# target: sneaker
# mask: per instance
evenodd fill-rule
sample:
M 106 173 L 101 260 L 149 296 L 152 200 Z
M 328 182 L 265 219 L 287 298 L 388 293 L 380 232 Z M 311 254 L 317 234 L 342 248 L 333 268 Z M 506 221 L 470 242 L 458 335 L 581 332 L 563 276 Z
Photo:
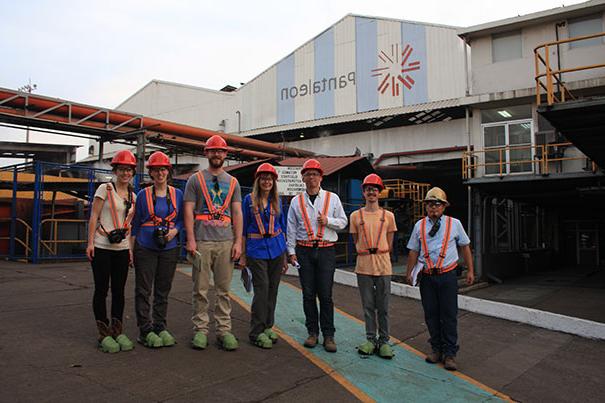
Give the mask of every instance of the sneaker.
M 168 331 L 164 329 L 157 335 L 161 338 L 164 347 L 168 347 L 173 346 L 177 343 L 175 339 Z
M 197 332 L 196 332 L 193 339 L 191 343 L 193 348 L 196 349 L 201 349 L 201 350 L 205 349 L 208 345 L 208 340 L 207 335 L 200 331 L 199 331 Z
M 458 367 L 454 356 L 446 356 L 444 362 L 444 368 L 447 370 L 452 371 L 456 371 Z
M 317 345 L 318 341 L 318 336 L 314 334 L 309 334 L 309 335 L 305 341 L 304 341 L 303 345 L 308 348 L 313 348 Z
M 426 356 L 425 361 L 428 363 L 435 364 L 441 362 L 442 358 L 442 354 L 439 352 L 433 352 Z
M 273 343 L 269 337 L 266 333 L 262 333 L 258 335 L 254 344 L 259 347 L 265 349 L 271 349 L 273 345 Z
M 371 355 L 374 353 L 375 345 L 371 340 L 366 340 L 364 343 L 357 347 L 357 350 L 360 355 Z
M 144 336 L 142 335 L 138 338 L 138 342 L 149 348 L 159 348 L 163 347 L 163 344 L 162 340 L 155 332 L 151 331 Z
M 387 359 L 392 359 L 394 355 L 394 353 L 391 347 L 388 343 L 383 343 L 379 348 L 378 353 L 379 357 Z
M 222 348 L 227 351 L 232 351 L 236 350 L 239 346 L 238 342 L 234 335 L 228 332 L 220 337 L 219 338 L 219 342 Z
M 270 328 L 266 329 L 265 329 L 264 333 L 267 335 L 272 342 L 273 344 L 277 343 L 279 337 L 277 333 L 276 333 Z
M 337 347 L 333 337 L 331 336 L 324 336 L 324 340 L 323 345 L 326 352 L 334 353 L 337 351 Z

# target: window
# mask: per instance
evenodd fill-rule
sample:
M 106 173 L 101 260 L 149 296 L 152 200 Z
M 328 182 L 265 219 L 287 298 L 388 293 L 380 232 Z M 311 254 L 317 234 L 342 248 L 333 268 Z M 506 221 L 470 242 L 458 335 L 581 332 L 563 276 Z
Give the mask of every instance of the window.
M 513 173 L 529 173 L 533 172 L 533 160 L 534 156 L 533 141 L 533 124 L 531 119 L 504 122 L 490 123 L 482 125 L 485 153 L 485 175 L 505 175 Z
M 601 14 L 593 16 L 569 20 L 568 25 L 569 38 L 572 38 L 589 35 L 603 32 L 603 24 Z M 602 36 L 597 38 L 587 39 L 582 41 L 570 42 L 570 49 L 591 46 L 601 45 L 603 42 Z
M 515 31 L 492 35 L 492 59 L 494 63 L 504 61 L 518 59 L 522 57 L 522 52 L 521 31 Z
M 532 119 L 532 109 L 531 105 L 516 105 L 514 106 L 509 106 L 491 109 L 481 110 L 481 123 L 489 123 L 525 119 Z

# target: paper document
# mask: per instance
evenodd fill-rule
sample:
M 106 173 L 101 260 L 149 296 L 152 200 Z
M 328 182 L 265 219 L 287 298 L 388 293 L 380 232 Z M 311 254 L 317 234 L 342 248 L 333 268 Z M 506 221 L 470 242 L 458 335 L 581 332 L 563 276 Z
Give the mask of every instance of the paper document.
M 423 265 L 421 262 L 417 262 L 413 269 L 412 274 L 412 286 L 417 286 L 418 280 L 418 275 L 421 271 L 423 269 Z
M 252 276 L 251 270 L 246 266 L 247 267 L 242 267 L 241 272 L 241 280 L 245 290 L 249 293 L 251 293 L 253 289 Z

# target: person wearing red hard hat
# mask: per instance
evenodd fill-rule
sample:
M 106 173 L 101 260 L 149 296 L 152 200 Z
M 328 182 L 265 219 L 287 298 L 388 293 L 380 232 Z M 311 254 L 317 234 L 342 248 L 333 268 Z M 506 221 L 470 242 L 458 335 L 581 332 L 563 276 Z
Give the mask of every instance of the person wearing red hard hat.
M 216 337 L 222 348 L 228 351 L 232 351 L 238 348 L 238 341 L 232 333 L 230 290 L 234 262 L 239 259 L 242 249 L 242 230 L 243 224 L 241 204 L 241 189 L 237 180 L 222 169 L 228 150 L 227 142 L 219 135 L 214 135 L 207 140 L 204 151 L 209 163 L 208 169 L 201 170 L 191 176 L 187 182 L 184 198 L 184 220 L 187 237 L 186 250 L 192 256 L 200 256 L 194 261 L 198 262 L 199 268 L 193 271 L 193 314 L 192 319 L 194 330 L 192 347 L 196 349 L 205 349 L 208 344 L 209 323 L 208 310 L 208 292 L 210 285 L 210 276 L 212 272 L 216 294 L 214 313 Z
M 169 185 L 172 168 L 169 157 L 161 151 L 155 151 L 149 158 L 146 165 L 154 184 L 138 192 L 131 237 L 131 242 L 134 258 L 135 276 L 135 309 L 139 331 L 138 341 L 146 347 L 155 348 L 172 346 L 177 342 L 167 329 L 166 319 L 168 303 L 168 298 L 176 268 L 177 261 L 180 248 L 176 237 L 183 227 L 183 194 L 181 190 Z M 149 306 L 152 292 L 154 297 L 153 307 Z
M 363 195 L 366 205 L 350 215 L 350 229 L 357 251 L 357 257 L 355 270 L 364 313 L 366 336 L 366 341 L 357 347 L 358 353 L 364 355 L 370 355 L 376 352 L 380 357 L 389 359 L 393 357 L 393 352 L 389 342 L 389 330 L 388 311 L 391 283 L 392 267 L 390 256 L 392 250 L 394 234 L 397 230 L 394 214 L 379 206 L 379 194 L 384 188 L 382 180 L 376 173 L 366 176 L 362 184 Z
M 252 281 L 254 292 L 251 311 L 249 338 L 252 343 L 260 348 L 269 349 L 278 340 L 278 336 L 272 329 L 279 285 L 282 273 L 287 269 L 285 232 L 287 226 L 285 213 L 278 193 L 277 184 L 278 174 L 275 168 L 269 163 L 263 163 L 257 169 L 251 193 L 244 198 L 242 209 L 243 213 L 243 252 L 240 258 L 240 265 L 244 271 L 247 266 L 252 274 Z
M 134 346 L 128 337 L 123 333 L 124 289 L 127 278 L 129 265 L 132 260 L 129 244 L 130 223 L 134 214 L 134 208 L 133 204 L 136 199 L 130 183 L 135 171 L 137 161 L 134 155 L 128 150 L 121 150 L 115 154 L 111 162 L 112 169 L 116 180 L 109 183 L 101 184 L 96 190 L 92 204 L 88 228 L 88 242 L 86 253 L 92 267 L 94 282 L 93 309 L 99 334 L 98 338 L 99 346 L 102 351 L 111 353 L 132 350 Z M 111 324 L 107 316 L 106 299 L 111 284 Z
M 332 297 L 332 292 L 335 268 L 335 244 L 338 239 L 338 232 L 347 226 L 347 218 L 338 195 L 320 188 L 324 172 L 319 161 L 310 158 L 303 165 L 301 172 L 306 190 L 293 198 L 288 212 L 287 241 L 289 262 L 299 269 L 299 277 L 303 293 L 303 306 L 305 314 L 308 337 L 304 343 L 305 347 L 312 348 L 317 345 L 320 329 L 323 336 L 323 347 L 328 352 L 337 352 L 337 347 L 334 338 L 334 311 Z M 319 314 L 316 301 L 319 297 Z
M 446 370 L 457 370 L 456 355 L 458 350 L 457 319 L 458 308 L 457 301 L 458 285 L 457 264 L 459 259 L 458 250 L 462 251 L 462 256 L 468 269 L 466 281 L 469 286 L 474 282 L 474 267 L 469 238 L 459 220 L 443 214 L 449 204 L 446 194 L 441 188 L 433 187 L 427 193 L 424 200 L 427 216 L 416 222 L 407 245 L 408 250 L 406 281 L 415 287 L 414 270 L 418 263 L 418 273 L 421 300 L 430 337 L 429 341 L 432 351 L 424 360 L 431 364 L 443 362 Z

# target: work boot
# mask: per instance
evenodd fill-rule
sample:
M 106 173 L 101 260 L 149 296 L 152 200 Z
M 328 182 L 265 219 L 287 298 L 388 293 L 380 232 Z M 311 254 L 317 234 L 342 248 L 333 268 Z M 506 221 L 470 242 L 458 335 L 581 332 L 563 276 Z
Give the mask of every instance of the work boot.
M 227 351 L 232 351 L 236 350 L 239 346 L 238 342 L 236 338 L 232 333 L 228 332 L 226 332 L 226 333 L 219 337 L 219 342 L 222 348 Z
M 273 344 L 277 343 L 279 336 L 270 328 L 268 328 L 264 330 L 264 332 L 269 338 L 272 342 Z
M 375 344 L 370 340 L 366 340 L 364 343 L 357 347 L 357 350 L 360 355 L 372 355 L 374 352 L 375 348 Z
M 425 361 L 428 363 L 435 364 L 441 362 L 442 358 L 442 354 L 439 352 L 431 352 L 430 354 L 426 356 Z
M 195 333 L 195 334 L 191 344 L 194 349 L 204 349 L 207 347 L 208 343 L 207 335 L 200 331 L 199 331 Z
M 303 343 L 305 347 L 309 348 L 313 348 L 317 345 L 318 341 L 318 336 L 314 334 L 309 334 L 309 335 L 305 341 Z
M 444 362 L 444 368 L 447 370 L 452 371 L 456 371 L 458 367 L 454 356 L 446 356 Z
M 134 345 L 130 339 L 123 333 L 123 325 L 121 321 L 116 318 L 112 318 L 111 329 L 112 336 L 116 341 L 119 345 L 121 351 L 130 351 L 134 349 Z
M 116 353 L 120 351 L 120 345 L 116 341 L 111 335 L 111 331 L 109 327 L 105 322 L 101 321 L 96 321 L 97 327 L 99 333 L 98 340 L 98 345 L 101 351 L 108 353 Z
M 324 340 L 323 345 L 326 352 L 334 353 L 337 351 L 337 347 L 333 337 L 331 336 L 324 336 Z

